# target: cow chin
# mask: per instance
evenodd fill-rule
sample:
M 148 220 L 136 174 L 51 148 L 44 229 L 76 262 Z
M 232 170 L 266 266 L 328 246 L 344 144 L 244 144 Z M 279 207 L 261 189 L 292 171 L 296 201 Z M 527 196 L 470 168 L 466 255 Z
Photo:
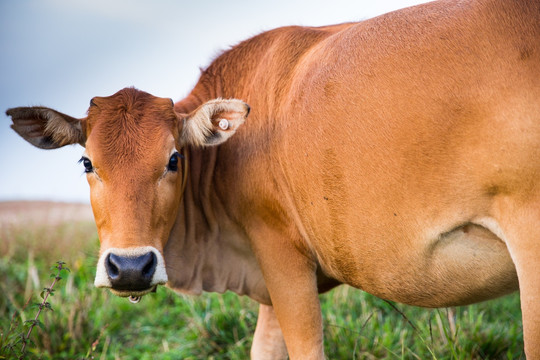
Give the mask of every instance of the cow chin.
M 96 275 L 94 285 L 98 288 L 108 288 L 115 295 L 122 297 L 139 297 L 154 291 L 158 285 L 164 285 L 168 280 L 164 260 L 162 254 L 155 248 L 148 245 L 143 247 L 119 248 L 110 248 L 103 252 L 98 261 Z M 119 274 L 110 274 L 111 267 L 117 268 L 113 265 L 106 266 L 106 262 L 112 263 L 110 259 L 121 259 L 131 265 L 134 261 L 142 257 L 153 257 L 155 268 L 151 277 L 147 277 L 143 283 L 139 283 L 135 281 L 131 284 L 131 279 L 126 282 L 125 281 L 119 286 L 115 286 L 117 280 L 113 280 L 112 277 Z M 128 276 L 133 278 L 133 275 Z M 134 271 L 130 269 L 127 271 Z

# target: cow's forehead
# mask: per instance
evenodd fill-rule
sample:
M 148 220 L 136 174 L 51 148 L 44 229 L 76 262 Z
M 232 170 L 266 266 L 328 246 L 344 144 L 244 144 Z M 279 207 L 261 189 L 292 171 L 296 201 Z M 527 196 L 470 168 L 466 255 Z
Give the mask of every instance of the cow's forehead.
M 176 128 L 176 116 L 170 99 L 159 98 L 135 89 L 124 89 L 109 97 L 96 97 L 92 101 L 87 120 L 87 130 L 88 134 L 87 151 L 92 154 L 94 158 L 101 160 L 102 166 L 106 166 L 109 161 L 113 165 L 123 160 L 140 161 L 148 162 L 174 145 L 175 140 L 178 136 Z
M 173 121 L 176 117 L 172 101 L 167 98 L 160 98 L 134 88 L 125 88 L 108 97 L 94 97 L 91 101 L 88 120 L 90 127 L 92 128 L 101 123 L 106 123 L 110 126 L 139 125 L 147 124 L 157 126 L 164 122 Z

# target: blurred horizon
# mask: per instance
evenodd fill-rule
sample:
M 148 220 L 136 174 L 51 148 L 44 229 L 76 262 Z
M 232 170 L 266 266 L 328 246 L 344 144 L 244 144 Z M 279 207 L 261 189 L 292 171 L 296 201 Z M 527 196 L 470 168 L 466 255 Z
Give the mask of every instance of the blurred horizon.
M 354 0 L 338 0 L 332 3 L 320 0 L 277 0 L 273 2 L 234 0 L 226 2 L 213 1 L 183 2 L 168 0 L 153 1 L 131 0 L 23 0 L 19 1 L 0 1 L 0 48 L 3 55 L 0 59 L 0 109 L 2 113 L 0 124 L 0 201 L 31 200 L 89 203 L 89 191 L 82 165 L 77 163 L 84 149 L 77 145 L 54 150 L 42 150 L 31 146 L 10 129 L 11 120 L 4 113 L 10 107 L 40 105 L 49 107 L 74 117 L 84 117 L 92 96 L 108 96 L 125 87 L 132 86 L 161 97 L 172 97 L 176 102 L 188 94 L 197 81 L 201 68 L 207 67 L 218 54 L 243 40 L 270 29 L 287 25 L 319 26 L 367 19 L 397 9 L 425 2 L 421 0 L 393 0 L 365 3 Z

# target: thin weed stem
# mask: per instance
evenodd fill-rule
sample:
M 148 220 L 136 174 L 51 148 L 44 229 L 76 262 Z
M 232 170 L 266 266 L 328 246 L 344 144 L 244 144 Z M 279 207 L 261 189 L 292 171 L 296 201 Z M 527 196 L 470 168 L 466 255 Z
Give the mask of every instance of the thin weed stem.
M 58 273 L 50 275 L 55 277 L 50 287 L 44 289 L 44 292 L 42 293 L 43 301 L 39 304 L 37 313 L 33 320 L 29 320 L 30 325 L 28 330 L 25 336 L 23 336 L 22 341 L 21 356 L 18 358 L 22 359 L 26 352 L 26 347 L 30 338 L 32 331 L 37 324 L 39 324 L 39 317 L 43 309 L 51 309 L 50 305 L 47 301 L 48 297 L 53 294 L 53 289 L 57 282 L 62 279 L 61 275 L 61 271 L 64 270 L 70 271 L 69 268 L 65 267 L 65 263 L 61 261 L 58 261 L 55 267 Z

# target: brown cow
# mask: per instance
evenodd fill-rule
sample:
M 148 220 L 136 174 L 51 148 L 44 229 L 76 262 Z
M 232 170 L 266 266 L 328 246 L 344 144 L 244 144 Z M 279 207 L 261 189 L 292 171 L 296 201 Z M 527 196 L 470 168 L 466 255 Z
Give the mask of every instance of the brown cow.
M 160 284 L 191 293 L 232 290 L 262 303 L 251 355 L 255 358 L 279 358 L 289 353 L 292 359 L 323 359 L 323 336 L 318 294 L 344 282 L 386 299 L 427 307 L 468 304 L 501 296 L 520 288 L 526 353 L 530 359 L 540 359 L 540 65 L 540 0 L 472 0 L 435 2 L 399 11 L 359 23 L 317 28 L 289 27 L 269 31 L 243 42 L 220 56 L 204 71 L 192 93 L 176 104 L 134 89 L 125 89 L 112 96 L 93 98 L 87 117 L 79 120 L 46 108 L 17 108 L 9 110 L 16 131 L 34 145 L 49 149 L 77 142 L 87 148 L 83 160 L 91 190 L 91 200 L 102 244 L 95 286 L 109 288 L 119 296 L 141 296 Z M 240 128 L 249 111 L 243 100 L 253 108 L 248 121 Z

